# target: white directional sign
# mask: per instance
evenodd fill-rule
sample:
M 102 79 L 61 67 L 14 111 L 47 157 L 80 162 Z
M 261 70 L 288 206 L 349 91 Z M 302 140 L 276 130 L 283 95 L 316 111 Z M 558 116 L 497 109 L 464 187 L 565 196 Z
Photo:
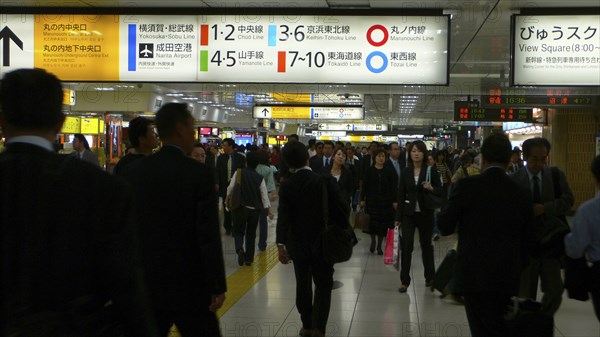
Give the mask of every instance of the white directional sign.
M 325 136 L 330 137 L 344 137 L 348 134 L 344 131 L 314 131 L 313 134 L 313 136 L 317 137 L 321 137 Z
M 364 119 L 364 108 L 360 107 L 314 107 L 292 106 L 255 106 L 253 112 L 253 118 L 291 119 L 316 119 L 339 120 L 360 120 Z
M 318 123 L 318 130 L 334 130 L 357 131 L 388 131 L 388 124 L 369 124 L 337 123 Z
M 0 74 L 21 68 L 32 68 L 34 65 L 34 19 L 33 15 L 2 15 L 2 20 L 0 20 L 0 61 Z

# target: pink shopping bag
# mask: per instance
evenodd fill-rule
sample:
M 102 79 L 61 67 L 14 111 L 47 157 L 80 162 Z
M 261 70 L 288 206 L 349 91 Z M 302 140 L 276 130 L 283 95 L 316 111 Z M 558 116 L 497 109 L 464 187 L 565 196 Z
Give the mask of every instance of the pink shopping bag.
M 393 228 L 389 228 L 387 233 L 385 250 L 384 253 L 384 264 L 394 264 L 398 257 L 397 249 L 398 245 L 397 232 L 397 227 Z

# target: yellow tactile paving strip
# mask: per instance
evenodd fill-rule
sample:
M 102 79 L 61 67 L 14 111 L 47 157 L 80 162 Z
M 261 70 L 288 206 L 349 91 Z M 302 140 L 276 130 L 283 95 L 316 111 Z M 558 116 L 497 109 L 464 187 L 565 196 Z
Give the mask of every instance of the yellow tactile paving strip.
M 227 278 L 227 286 L 228 290 L 226 294 L 226 300 L 223 306 L 217 313 L 217 317 L 220 318 L 260 280 L 279 262 L 278 257 L 278 250 L 276 245 L 271 245 L 264 251 L 255 256 L 254 262 L 252 266 L 242 266 Z M 174 325 L 169 334 L 169 337 L 181 337 Z

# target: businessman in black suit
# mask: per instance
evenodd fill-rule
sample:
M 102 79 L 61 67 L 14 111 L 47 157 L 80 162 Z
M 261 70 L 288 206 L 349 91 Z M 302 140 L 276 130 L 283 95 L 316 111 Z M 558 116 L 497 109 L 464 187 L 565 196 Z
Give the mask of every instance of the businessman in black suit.
M 290 257 L 293 261 L 296 280 L 296 305 L 300 314 L 303 326 L 301 332 L 302 336 L 320 337 L 324 336 L 330 309 L 333 280 L 333 265 L 324 261 L 319 241 L 321 233 L 325 227 L 323 211 L 324 207 L 323 196 L 323 184 L 327 184 L 329 224 L 337 224 L 341 226 L 349 226 L 348 220 L 349 208 L 348 202 L 342 200 L 342 194 L 337 189 L 337 185 L 334 180 L 324 178 L 313 172 L 308 165 L 308 152 L 302 143 L 296 142 L 287 145 L 284 154 L 287 163 L 294 172 L 280 185 L 278 216 L 276 232 L 276 240 L 279 251 L 279 260 L 284 264 L 288 264 Z M 315 285 L 314 298 L 313 302 L 313 281 Z
M 334 144 L 332 141 L 325 141 L 323 144 L 323 156 L 316 156 L 312 157 L 309 161 L 309 165 L 313 172 L 318 173 L 322 171 L 324 167 L 328 167 L 332 166 L 333 162 Z
M 231 178 L 238 168 L 244 168 L 246 165 L 245 157 L 241 154 L 235 151 L 235 144 L 234 140 L 230 138 L 227 138 L 222 141 L 223 154 L 218 157 L 216 163 L 216 172 L 219 194 L 222 199 L 223 205 L 227 194 L 227 188 L 230 182 Z M 232 227 L 231 212 L 224 206 L 224 226 L 227 235 L 232 234 Z
M 532 219 L 531 195 L 504 173 L 511 156 L 511 143 L 504 134 L 493 134 L 486 138 L 481 148 L 482 160 L 482 174 L 461 179 L 450 196 L 447 207 L 441 211 L 438 217 L 438 225 L 443 235 L 451 235 L 458 227 L 458 257 L 455 278 L 457 290 L 464 295 L 466 312 L 473 337 L 499 337 L 507 335 L 504 313 L 511 296 L 518 295 L 520 274 L 526 262 L 526 248 L 532 241 L 531 217 Z
M 0 336 L 98 336 L 101 329 L 106 336 L 120 336 L 117 320 L 122 323 L 126 336 L 158 336 L 155 322 L 149 310 L 140 262 L 136 235 L 137 230 L 132 211 L 131 191 L 125 182 L 102 171 L 97 166 L 70 156 L 54 154 L 52 145 L 64 121 L 62 110 L 63 93 L 61 83 L 55 76 L 40 69 L 19 69 L 5 75 L 0 87 L 0 122 L 6 141 L 6 150 L 0 156 L 0 181 L 2 193 L 0 201 Z M 65 197 L 78 200 L 77 208 L 64 207 Z M 110 318 L 112 312 L 116 314 L 117 322 Z M 79 201 L 85 196 L 85 202 Z
M 215 312 L 225 301 L 226 284 L 223 257 L 218 219 L 218 200 L 214 185 L 213 176 L 207 167 L 186 156 L 195 145 L 193 119 L 186 104 L 170 103 L 163 106 L 156 114 L 156 125 L 163 146 L 160 151 L 146 158 L 136 161 L 128 172 L 135 192 L 137 215 L 142 226 L 140 230 L 143 254 L 143 261 L 151 297 L 161 336 L 166 336 L 171 324 L 176 324 L 182 336 L 221 336 Z

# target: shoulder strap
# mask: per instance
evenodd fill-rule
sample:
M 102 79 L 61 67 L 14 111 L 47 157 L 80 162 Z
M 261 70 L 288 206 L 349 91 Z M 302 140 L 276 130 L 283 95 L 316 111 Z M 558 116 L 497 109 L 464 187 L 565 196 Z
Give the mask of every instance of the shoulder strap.
M 327 181 L 323 178 L 321 179 L 322 189 L 323 209 L 323 218 L 325 226 L 326 227 L 328 226 L 329 212 L 328 191 Z
M 559 198 L 562 194 L 562 189 L 560 185 L 560 182 L 559 171 L 557 167 L 550 167 L 552 179 L 553 182 L 554 196 L 555 199 Z
M 426 177 L 426 181 L 427 183 L 431 183 L 431 166 L 428 166 L 427 169 Z

